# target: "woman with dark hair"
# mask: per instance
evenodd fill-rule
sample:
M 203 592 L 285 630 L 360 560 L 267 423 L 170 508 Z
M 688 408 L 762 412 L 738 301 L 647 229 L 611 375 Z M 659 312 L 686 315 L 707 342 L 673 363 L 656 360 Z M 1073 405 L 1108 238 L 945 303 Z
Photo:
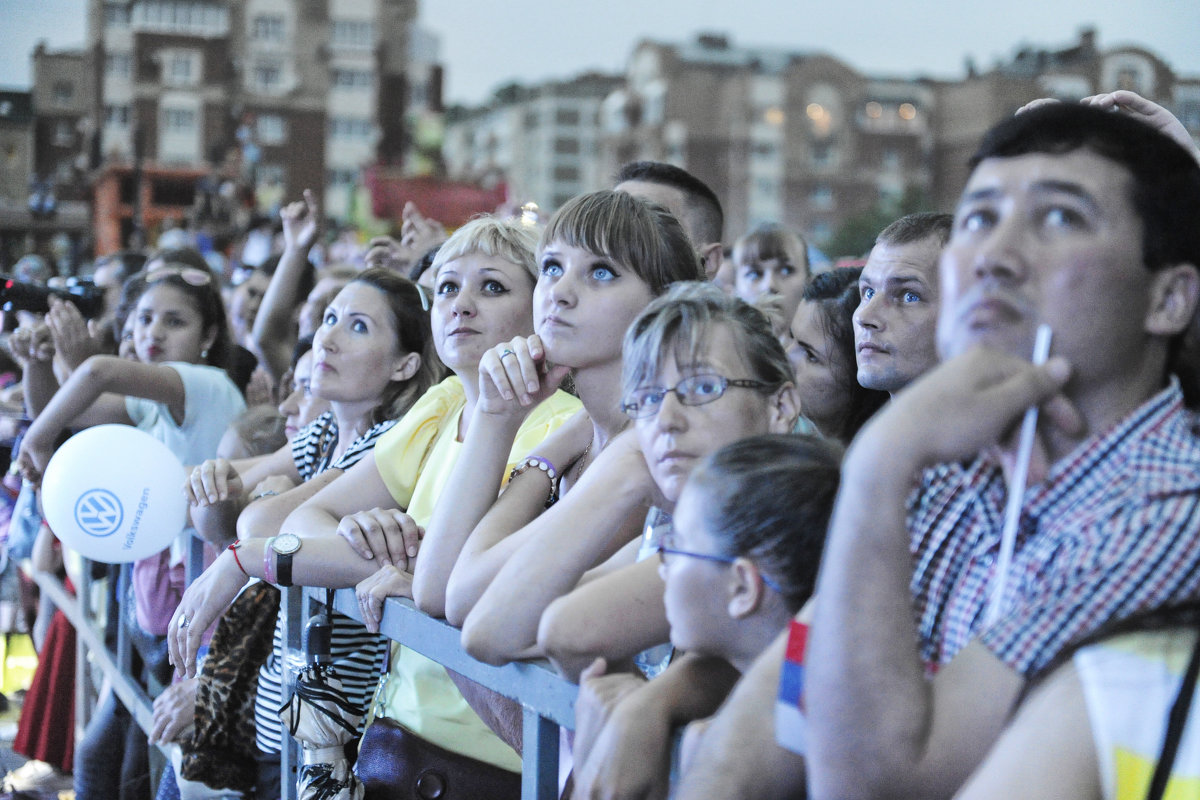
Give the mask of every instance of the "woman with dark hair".
M 848 444 L 860 428 L 888 399 L 888 393 L 863 388 L 858 382 L 852 316 L 859 303 L 858 278 L 861 268 L 833 269 L 814 276 L 806 286 L 784 342 L 796 375 L 796 386 L 800 395 L 801 415 L 819 434 Z

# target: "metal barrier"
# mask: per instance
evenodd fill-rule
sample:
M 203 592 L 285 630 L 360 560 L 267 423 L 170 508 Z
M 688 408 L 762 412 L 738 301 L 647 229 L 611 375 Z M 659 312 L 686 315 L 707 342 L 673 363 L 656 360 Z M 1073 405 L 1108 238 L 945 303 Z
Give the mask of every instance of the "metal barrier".
M 562 678 L 545 662 L 518 662 L 496 667 L 475 660 L 462 650 L 460 631 L 443 620 L 432 618 L 417 609 L 410 599 L 391 598 L 386 601 L 380 633 L 422 655 L 520 704 L 523 708 L 522 800 L 552 800 L 557 797 L 559 727 L 574 729 L 574 704 L 578 687 Z M 300 648 L 303 623 L 314 611 L 315 607 L 324 605 L 325 591 L 321 589 L 289 590 L 284 601 L 288 611 L 287 647 Z M 353 591 L 345 588 L 334 595 L 334 609 L 361 622 L 360 610 Z M 293 613 L 290 609 L 302 609 L 302 613 Z
M 559 727 L 573 729 L 577 686 L 564 680 L 545 662 L 519 662 L 497 667 L 481 663 L 462 651 L 459 629 L 419 611 L 409 599 L 387 599 L 380 633 L 523 706 L 522 800 L 552 800 L 557 797 Z M 106 645 L 104 628 L 96 622 L 91 602 L 92 580 L 86 567 L 76 596 L 72 596 L 57 577 L 45 573 L 34 575 L 37 584 L 66 616 L 77 632 L 76 727 L 84 727 L 96 698 L 90 679 L 89 660 L 109 679 L 115 693 L 144 732 L 152 729 L 152 699 L 131 675 L 131 645 L 123 626 L 119 625 L 116 652 Z M 325 600 L 325 589 L 295 588 L 284 591 L 285 641 L 289 648 L 300 649 L 304 623 Z M 282 759 L 282 800 L 294 800 L 296 792 L 294 769 L 298 753 L 297 743 L 286 736 Z M 362 621 L 354 590 L 344 589 L 334 594 L 334 609 Z M 197 575 L 202 563 L 202 542 L 195 538 L 188 562 L 188 583 Z M 116 596 L 124 599 L 131 566 L 123 565 Z M 152 782 L 156 783 L 161 761 L 152 762 Z M 108 614 L 120 614 L 120 605 L 108 609 Z

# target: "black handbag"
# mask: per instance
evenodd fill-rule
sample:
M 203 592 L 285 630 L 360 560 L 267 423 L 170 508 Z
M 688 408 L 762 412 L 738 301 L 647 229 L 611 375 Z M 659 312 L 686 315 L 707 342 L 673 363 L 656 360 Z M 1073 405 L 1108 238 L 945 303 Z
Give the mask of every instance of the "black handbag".
M 355 771 L 365 787 L 366 800 L 517 800 L 521 794 L 521 775 L 458 753 L 451 752 L 416 735 L 394 720 L 380 716 L 367 728 L 361 740 Z

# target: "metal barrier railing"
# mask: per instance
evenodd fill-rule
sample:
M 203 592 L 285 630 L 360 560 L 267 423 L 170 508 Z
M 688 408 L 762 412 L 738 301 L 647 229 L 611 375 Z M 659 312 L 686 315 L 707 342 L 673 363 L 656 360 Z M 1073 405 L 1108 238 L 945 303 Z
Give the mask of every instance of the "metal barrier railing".
M 481 663 L 462 651 L 460 631 L 443 620 L 431 618 L 406 599 L 387 599 L 380 633 L 523 706 L 522 800 L 552 800 L 557 797 L 559 727 L 573 729 L 577 686 L 561 678 L 546 662 L 520 662 L 497 667 Z M 86 567 L 76 596 L 72 596 L 57 577 L 45 573 L 34 575 L 38 585 L 66 616 L 77 632 L 77 726 L 85 724 L 95 697 L 90 684 L 89 659 L 107 677 L 117 696 L 143 731 L 152 730 L 152 699 L 131 674 L 131 645 L 123 626 L 119 625 L 116 652 L 107 647 L 103 625 L 98 625 L 91 604 L 92 580 Z M 284 592 L 286 646 L 300 650 L 304 623 L 324 603 L 325 590 L 293 588 Z M 299 750 L 294 740 L 284 737 L 282 800 L 294 800 L 296 789 L 294 768 Z M 337 611 L 361 621 L 359 607 L 352 589 L 336 591 L 333 605 Z M 195 538 L 188 562 L 188 583 L 197 575 L 202 564 L 201 541 Z M 117 597 L 124 599 L 130 568 L 127 564 L 121 568 Z M 119 604 L 108 609 L 108 614 L 120 614 Z
M 382 634 L 457 673 L 520 704 L 523 709 L 522 800 L 554 800 L 558 793 L 559 728 L 574 729 L 574 704 L 578 687 L 562 678 L 545 662 L 518 662 L 496 667 L 477 661 L 462 650 L 460 630 L 442 620 L 432 618 L 417 609 L 410 599 L 391 598 L 386 601 L 381 627 Z M 309 588 L 305 590 L 288 590 L 285 604 L 290 608 L 302 608 L 303 613 L 288 613 L 288 647 L 300 648 L 302 623 L 319 606 L 324 604 L 325 590 Z M 333 606 L 339 612 L 362 621 L 354 591 L 346 589 L 335 593 Z

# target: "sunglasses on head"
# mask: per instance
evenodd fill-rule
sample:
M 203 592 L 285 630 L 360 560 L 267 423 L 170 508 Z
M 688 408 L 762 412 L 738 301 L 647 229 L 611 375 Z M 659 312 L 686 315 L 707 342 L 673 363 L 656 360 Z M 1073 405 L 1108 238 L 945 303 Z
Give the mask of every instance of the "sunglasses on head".
M 213 278 L 212 272 L 193 267 L 181 266 L 164 266 L 148 272 L 145 280 L 148 285 L 156 283 L 173 276 L 179 278 L 186 283 L 192 286 L 199 287 L 211 285 Z

